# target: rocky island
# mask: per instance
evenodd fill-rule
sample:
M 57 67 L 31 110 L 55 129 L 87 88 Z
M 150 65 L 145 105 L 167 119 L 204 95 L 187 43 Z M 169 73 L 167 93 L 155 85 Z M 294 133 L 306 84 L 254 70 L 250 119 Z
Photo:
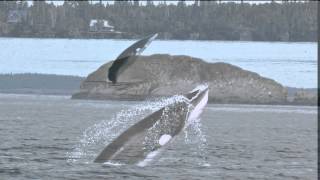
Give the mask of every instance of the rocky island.
M 113 62 L 108 62 L 90 74 L 81 84 L 79 92 L 72 95 L 72 99 L 87 99 L 110 100 L 143 100 L 147 98 L 162 97 L 171 96 L 177 94 L 183 94 L 191 90 L 197 85 L 207 83 L 210 89 L 209 98 L 209 103 L 231 103 L 254 104 L 296 104 L 297 99 L 302 104 L 310 105 L 317 103 L 317 94 L 313 93 L 306 95 L 300 92 L 299 98 L 295 99 L 296 93 L 289 97 L 287 88 L 273 80 L 261 76 L 256 73 L 245 70 L 233 65 L 225 63 L 209 63 L 198 58 L 187 56 L 173 56 L 165 54 L 156 54 L 148 56 L 139 56 L 135 63 L 123 72 L 119 77 L 117 84 L 113 84 L 107 80 L 107 71 Z M 306 96 L 307 100 L 302 99 Z

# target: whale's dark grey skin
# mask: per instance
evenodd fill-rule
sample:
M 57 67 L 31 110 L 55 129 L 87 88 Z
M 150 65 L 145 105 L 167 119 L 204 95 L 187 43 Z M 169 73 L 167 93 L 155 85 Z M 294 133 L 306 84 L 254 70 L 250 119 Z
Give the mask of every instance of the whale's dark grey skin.
M 154 34 L 147 37 L 136 42 L 121 53 L 116 59 L 111 66 L 108 71 L 108 79 L 114 83 L 114 84 L 117 82 L 117 78 L 119 74 L 123 71 L 135 61 L 138 54 L 139 55 L 157 36 L 157 34 Z
M 140 166 L 144 166 L 152 160 L 154 156 L 158 154 L 160 149 L 182 130 L 184 128 L 186 121 L 190 120 L 190 118 L 196 118 L 200 115 L 208 100 L 208 87 L 206 86 L 203 88 L 197 88 L 170 104 L 153 113 L 135 124 L 129 128 L 108 145 L 96 158 L 93 162 L 105 163 L 103 162 L 109 161 L 128 164 L 136 164 Z

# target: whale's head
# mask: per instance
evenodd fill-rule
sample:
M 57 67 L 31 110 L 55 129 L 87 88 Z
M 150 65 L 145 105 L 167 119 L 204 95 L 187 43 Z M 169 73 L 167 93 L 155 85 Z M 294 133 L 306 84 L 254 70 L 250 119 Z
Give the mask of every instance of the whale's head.
M 190 121 L 198 119 L 198 118 L 202 112 L 208 101 L 208 96 L 209 90 L 208 85 L 201 85 L 199 86 L 198 86 L 187 94 L 185 96 L 188 100 L 190 105 L 191 105 L 188 116 L 188 121 Z

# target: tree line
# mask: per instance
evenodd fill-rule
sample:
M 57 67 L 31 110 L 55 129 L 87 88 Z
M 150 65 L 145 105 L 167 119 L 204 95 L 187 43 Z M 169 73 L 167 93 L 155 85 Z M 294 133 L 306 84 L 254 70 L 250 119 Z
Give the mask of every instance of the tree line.
M 242 1 L 238 3 L 231 2 L 225 3 L 218 1 L 202 1 L 196 0 L 191 4 L 181 0 L 176 4 L 170 4 L 164 1 L 158 2 L 156 5 L 152 0 L 146 1 L 142 6 L 141 1 L 135 0 L 117 1 L 107 4 L 101 1 L 97 3 L 92 3 L 92 1 L 64 1 L 63 5 L 57 6 L 52 3 L 44 1 L 33 1 L 32 5 L 28 5 L 26 1 L 21 0 L 17 1 L 0 1 L 0 37 L 40 37 L 63 38 L 138 38 L 154 33 L 159 33 L 158 39 L 201 40 L 242 40 L 265 41 L 317 41 L 317 1 L 290 1 L 286 0 L 279 3 L 272 1 L 271 3 L 251 4 Z M 91 20 L 105 20 L 115 28 L 111 31 L 91 31 L 90 26 Z

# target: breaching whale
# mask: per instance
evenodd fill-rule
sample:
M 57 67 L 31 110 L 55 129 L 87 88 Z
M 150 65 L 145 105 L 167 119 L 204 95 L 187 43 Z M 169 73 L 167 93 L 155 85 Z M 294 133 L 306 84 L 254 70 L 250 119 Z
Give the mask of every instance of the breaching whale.
M 158 34 L 157 33 L 152 35 L 151 35 L 144 38 L 136 42 L 132 45 L 123 51 L 116 59 L 110 67 L 108 71 L 108 79 L 113 82 L 114 85 L 117 81 L 117 79 L 118 75 L 134 62 L 136 59 L 137 55 L 141 54 L 144 49 L 156 38 Z
M 160 152 L 161 148 L 175 137 L 184 127 L 187 122 L 198 118 L 208 101 L 208 85 L 202 85 L 182 96 L 177 96 L 176 100 L 168 105 L 160 109 L 136 123 L 121 134 L 114 140 L 98 155 L 94 161 L 95 162 L 103 163 L 109 161 L 128 164 L 136 164 L 140 166 L 144 166 L 150 162 Z

